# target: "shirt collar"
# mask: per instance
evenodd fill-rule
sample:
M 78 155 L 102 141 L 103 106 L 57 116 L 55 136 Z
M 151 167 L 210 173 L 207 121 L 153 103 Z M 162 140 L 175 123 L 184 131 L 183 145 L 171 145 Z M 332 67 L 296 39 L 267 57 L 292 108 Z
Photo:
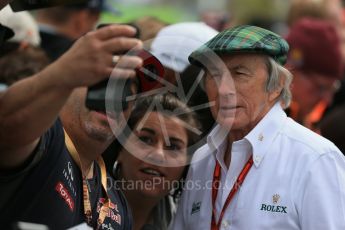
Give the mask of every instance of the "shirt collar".
M 229 130 L 224 128 L 218 124 L 210 133 L 207 137 L 207 143 L 212 152 L 218 149 L 227 137 L 229 133 Z
M 258 124 L 244 137 L 250 144 L 252 148 L 253 152 L 253 156 L 254 166 L 258 167 L 263 159 L 265 154 L 272 143 L 274 139 L 281 129 L 287 116 L 283 110 L 279 102 L 274 105 Z M 209 147 L 212 152 L 221 150 L 221 147 L 224 142 L 229 134 L 229 130 L 224 128 L 218 124 L 210 133 L 207 137 L 207 143 Z
M 273 106 L 270 110 L 263 118 L 245 137 L 250 143 L 252 147 L 253 153 L 253 158 L 254 164 L 257 168 L 262 161 L 267 151 L 271 146 L 275 138 L 283 126 L 287 117 L 281 106 L 279 102 Z

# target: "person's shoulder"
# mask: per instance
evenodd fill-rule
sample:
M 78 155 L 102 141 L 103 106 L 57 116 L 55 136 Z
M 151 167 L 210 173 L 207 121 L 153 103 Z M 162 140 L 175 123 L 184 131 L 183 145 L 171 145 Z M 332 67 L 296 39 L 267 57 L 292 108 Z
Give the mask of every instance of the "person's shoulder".
M 52 150 L 62 146 L 64 143 L 64 135 L 63 126 L 60 120 L 61 119 L 57 119 L 51 127 L 42 135 L 41 139 L 44 143 L 44 147 L 47 151 L 48 149 Z
M 320 155 L 332 152 L 340 152 L 339 150 L 332 142 L 313 131 L 307 128 L 296 122 L 289 117 L 285 126 L 281 132 L 282 135 L 290 145 L 300 149 L 301 152 L 312 152 Z

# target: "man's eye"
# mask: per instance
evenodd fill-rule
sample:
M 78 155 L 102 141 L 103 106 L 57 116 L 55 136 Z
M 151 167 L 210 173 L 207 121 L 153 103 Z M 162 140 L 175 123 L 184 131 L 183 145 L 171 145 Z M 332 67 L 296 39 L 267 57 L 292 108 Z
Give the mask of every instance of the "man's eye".
M 232 74 L 235 75 L 240 76 L 243 75 L 241 76 L 246 75 L 247 75 L 247 73 L 243 71 L 235 70 L 235 72 L 234 70 Z

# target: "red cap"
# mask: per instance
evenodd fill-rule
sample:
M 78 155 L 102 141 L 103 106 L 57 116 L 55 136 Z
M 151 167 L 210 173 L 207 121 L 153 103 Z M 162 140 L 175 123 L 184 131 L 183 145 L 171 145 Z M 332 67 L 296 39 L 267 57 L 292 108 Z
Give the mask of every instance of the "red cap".
M 344 69 L 341 51 L 340 39 L 334 26 L 330 22 L 323 20 L 307 18 L 304 18 L 293 24 L 286 39 L 289 43 L 290 49 L 288 56 L 287 64 L 292 67 L 303 71 L 319 73 L 332 78 L 339 79 L 343 77 L 343 69 Z
M 164 78 L 165 72 L 164 67 L 158 59 L 152 54 L 148 51 L 143 49 L 135 53 L 135 55 L 141 57 L 143 60 L 143 64 L 142 68 L 136 69 L 137 76 L 139 81 L 139 90 L 140 92 L 144 92 L 163 87 Z

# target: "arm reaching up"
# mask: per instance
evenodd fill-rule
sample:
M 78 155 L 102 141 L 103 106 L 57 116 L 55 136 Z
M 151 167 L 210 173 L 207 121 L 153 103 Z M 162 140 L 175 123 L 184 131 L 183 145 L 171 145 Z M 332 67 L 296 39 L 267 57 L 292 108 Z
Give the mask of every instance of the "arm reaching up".
M 114 66 L 112 59 L 114 53 L 122 52 L 142 45 L 140 41 L 131 37 L 135 35 L 135 29 L 129 26 L 123 25 L 109 26 L 89 33 L 81 38 L 59 59 L 40 72 L 33 76 L 18 82 L 10 87 L 0 95 L 0 168 L 9 168 L 17 166 L 24 162 L 30 155 L 37 144 L 40 137 L 53 123 L 57 117 L 59 112 L 73 90 L 78 87 L 89 86 L 94 84 L 112 75 L 129 76 L 135 76 L 135 70 L 130 68 L 113 70 Z M 139 66 L 143 62 L 138 57 L 128 57 L 133 65 Z

